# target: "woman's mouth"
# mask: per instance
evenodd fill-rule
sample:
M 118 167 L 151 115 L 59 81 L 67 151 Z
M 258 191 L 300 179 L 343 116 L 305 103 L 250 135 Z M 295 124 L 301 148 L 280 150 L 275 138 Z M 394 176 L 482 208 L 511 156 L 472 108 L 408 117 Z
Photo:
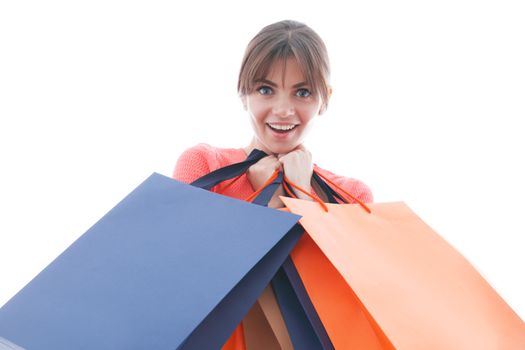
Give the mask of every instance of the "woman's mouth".
M 278 133 L 285 134 L 295 129 L 298 125 L 299 124 L 279 124 L 267 123 L 267 124 L 273 131 Z

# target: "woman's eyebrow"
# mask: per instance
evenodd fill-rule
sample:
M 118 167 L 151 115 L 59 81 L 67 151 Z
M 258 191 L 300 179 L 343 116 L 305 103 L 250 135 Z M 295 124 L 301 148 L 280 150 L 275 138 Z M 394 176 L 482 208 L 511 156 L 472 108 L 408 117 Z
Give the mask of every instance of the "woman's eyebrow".
M 278 87 L 277 84 L 269 80 L 265 79 L 259 79 L 254 82 L 259 83 L 264 83 L 274 87 Z M 293 86 L 291 87 L 296 88 L 303 86 L 308 84 L 306 83 L 308 82 L 304 81 L 293 85 Z
M 293 88 L 295 88 L 303 86 L 308 85 L 306 81 L 304 81 L 299 83 L 298 83 L 294 85 L 293 84 Z
M 277 84 L 269 80 L 265 79 L 259 79 L 254 81 L 256 82 L 254 83 L 264 83 L 274 87 L 277 87 Z

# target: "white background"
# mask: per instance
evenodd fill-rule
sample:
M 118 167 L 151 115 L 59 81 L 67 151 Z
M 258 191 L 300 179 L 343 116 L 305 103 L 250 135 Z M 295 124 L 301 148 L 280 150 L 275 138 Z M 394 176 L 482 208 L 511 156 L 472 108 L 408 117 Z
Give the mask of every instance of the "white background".
M 525 84 L 525 12 L 521 1 L 366 1 L 329 4 L 325 1 L 275 1 L 227 3 L 219 0 L 180 5 L 173 1 L 103 1 L 2 1 L 0 8 L 0 301 L 2 305 L 130 191 L 154 171 L 170 176 L 176 159 L 184 149 L 201 142 L 223 147 L 243 147 L 251 140 L 251 129 L 236 93 L 237 74 L 246 43 L 265 25 L 289 17 L 309 24 L 324 38 L 331 56 L 333 95 L 328 112 L 319 118 L 306 143 L 317 164 L 334 172 L 361 179 L 371 187 L 378 202 L 403 200 L 471 261 L 522 318 L 525 314 L 524 248 L 525 220 L 524 150 Z

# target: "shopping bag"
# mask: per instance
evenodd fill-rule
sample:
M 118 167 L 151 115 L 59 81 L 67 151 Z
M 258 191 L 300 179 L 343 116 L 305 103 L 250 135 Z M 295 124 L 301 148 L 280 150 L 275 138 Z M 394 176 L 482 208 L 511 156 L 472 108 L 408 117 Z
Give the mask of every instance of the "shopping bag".
M 294 350 L 284 321 L 271 286 L 267 286 L 261 295 L 243 319 L 243 326 L 246 345 L 246 350 Z
M 316 309 L 333 344 L 336 349 L 390 350 L 394 348 L 390 342 L 368 314 L 366 308 L 364 308 L 352 289 L 347 283 L 339 272 L 319 248 L 309 235 L 304 234 L 292 251 L 291 256 L 300 276 L 301 281 L 306 287 L 309 296 Z
M 296 291 L 297 298 L 305 305 L 304 309 L 314 325 L 322 324 L 323 328 L 316 326 L 316 330 L 330 331 L 330 338 L 326 335 L 318 339 L 323 339 L 324 348 L 349 349 L 393 349 L 391 344 L 381 331 L 359 306 L 359 301 L 339 273 L 307 234 L 302 236 L 298 243 L 292 251 L 293 263 L 288 259 L 284 262 L 287 267 L 286 271 L 292 276 L 290 280 Z M 359 203 L 364 209 L 369 210 L 364 203 L 345 191 L 325 177 L 314 171 L 312 178 L 329 203 L 337 204 L 353 202 Z M 326 211 L 329 210 L 318 196 L 312 196 L 285 178 L 284 187 L 288 195 L 295 199 L 294 188 L 308 195 Z M 296 263 L 301 272 L 300 277 L 297 271 Z M 308 284 L 308 293 L 305 289 L 304 284 Z M 316 302 L 315 307 L 311 304 L 314 298 Z M 320 314 L 324 315 L 322 320 L 318 319 Z M 327 337 L 332 343 L 325 342 Z M 315 309 L 315 313 L 308 310 Z M 346 195 L 340 194 L 335 189 Z
M 292 261 L 287 259 L 271 281 L 277 299 L 279 304 L 291 338 L 294 348 L 298 349 L 313 350 L 332 350 L 333 346 L 323 325 L 303 285 Z
M 273 210 L 209 192 L 154 173 L 75 242 L 0 309 L 0 337 L 3 343 L 31 350 L 112 349 L 217 349 L 222 345 L 273 276 L 303 232 L 296 224 L 299 216 Z
M 436 233 L 402 202 L 369 204 L 370 214 L 357 204 L 326 204 L 327 211 L 314 202 L 282 197 L 283 202 L 290 211 L 302 216 L 300 222 L 310 237 L 303 237 L 292 253 L 292 258 L 308 293 L 336 349 L 459 349 L 525 349 L 525 324 L 469 263 L 466 259 Z M 344 334 L 360 337 L 353 329 L 362 330 L 363 339 L 351 339 Z
M 325 331 L 298 277 L 289 275 L 294 271 L 292 260 L 287 260 L 281 269 L 272 280 L 273 289 L 279 302 L 280 308 L 286 321 L 286 333 L 290 333 L 294 348 L 308 349 L 329 349 L 333 348 Z M 233 183 L 255 163 L 267 155 L 263 152 L 255 149 L 250 154 L 245 161 L 227 166 L 213 171 L 191 183 L 203 188 L 210 189 L 229 179 L 236 178 L 224 186 L 218 188 L 219 192 Z M 245 337 L 248 343 L 253 339 L 261 339 L 265 336 L 261 332 L 269 330 L 262 327 L 268 323 L 254 322 L 257 310 L 250 310 L 249 319 L 243 324 L 245 328 L 257 324 L 257 330 L 251 329 L 242 329 L 240 324 L 221 349 L 226 350 L 243 350 L 254 346 L 242 341 Z M 283 182 L 284 174 L 276 171 L 273 175 L 262 187 L 246 200 L 259 205 L 266 206 L 277 189 Z M 280 347 L 285 350 L 288 345 L 284 340 L 278 338 Z M 264 346 L 271 346 L 269 342 Z
M 1 337 L 0 338 L 0 350 L 24 350 L 24 349 L 12 343 Z
M 333 349 L 333 346 L 316 311 L 311 302 L 292 261 L 288 258 L 272 280 L 272 286 L 280 306 L 280 312 L 286 321 L 287 333 L 291 334 L 291 339 L 295 348 L 306 349 Z M 261 313 L 260 306 L 255 304 L 243 321 L 244 328 L 239 326 L 222 349 L 227 350 L 243 350 L 254 346 L 254 343 L 267 348 L 279 347 L 284 350 L 286 347 L 282 341 L 278 345 L 275 341 L 276 332 L 272 333 L 269 326 L 269 320 L 259 317 Z M 232 172 L 233 165 L 217 170 L 194 182 L 206 188 L 210 188 L 225 180 L 225 173 L 230 178 L 237 176 L 247 170 L 249 166 L 265 156 L 263 152 L 254 150 L 245 162 L 250 162 L 250 164 L 244 164 L 242 172 Z M 261 205 L 266 205 L 278 186 L 282 183 L 289 194 L 294 196 L 294 190 L 286 185 L 283 174 L 269 179 L 266 184 L 261 188 L 261 194 L 253 201 Z M 324 182 L 323 178 L 314 172 L 312 178 L 331 203 L 345 202 L 346 199 Z M 303 190 L 294 185 L 292 186 L 299 190 Z M 356 327 L 356 331 L 362 331 Z M 246 342 L 242 341 L 245 337 Z M 274 189 L 269 191 L 270 187 Z M 204 178 L 208 179 L 203 182 Z M 265 196 L 261 195 L 266 192 Z
M 276 298 L 275 293 L 271 285 L 268 285 L 258 299 L 257 304 L 259 304 L 260 308 L 268 322 L 279 344 L 281 350 L 286 350 L 294 349 L 283 317 L 283 316 Z
M 269 322 L 261 308 L 260 304 L 257 301 L 250 309 L 243 319 L 243 330 L 246 350 L 281 350 L 282 348 Z
M 245 338 L 244 331 L 243 327 L 240 325 L 238 325 L 228 339 L 223 345 L 220 350 L 246 350 Z

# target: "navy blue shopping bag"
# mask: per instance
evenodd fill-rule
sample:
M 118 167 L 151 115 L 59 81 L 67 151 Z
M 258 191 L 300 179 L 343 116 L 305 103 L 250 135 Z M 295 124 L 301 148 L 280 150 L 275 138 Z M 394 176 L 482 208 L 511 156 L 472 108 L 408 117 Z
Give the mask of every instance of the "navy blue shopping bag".
M 271 281 L 272 286 L 294 348 L 305 350 L 330 350 L 334 348 L 322 323 L 309 297 L 292 260 L 287 258 Z M 246 172 L 250 166 L 267 155 L 262 151 L 254 149 L 245 161 L 227 166 L 216 170 L 196 180 L 192 184 L 206 189 L 210 189 L 217 184 Z M 283 173 L 279 173 L 262 191 L 251 203 L 267 206 L 278 187 L 285 181 Z M 337 199 L 344 202 L 345 200 L 320 177 L 314 171 L 312 178 L 320 187 L 330 203 L 337 203 Z
M 211 349 L 220 348 L 285 260 L 303 232 L 297 224 L 298 216 L 233 199 L 200 189 L 154 173 L 75 242 L 0 309 L 0 346 L 32 350 L 131 349 Z
M 334 348 L 322 323 L 309 297 L 292 260 L 288 257 L 271 280 L 272 286 L 294 348 L 305 350 L 330 350 Z M 245 161 L 227 166 L 216 170 L 196 180 L 191 184 L 202 188 L 209 189 L 225 180 L 230 179 L 246 172 L 249 167 L 267 155 L 262 151 L 254 149 L 248 156 Z M 262 191 L 251 203 L 267 206 L 278 187 L 285 181 L 283 173 L 279 173 Z M 337 203 L 337 200 L 346 201 L 318 175 L 314 172 L 311 179 L 316 182 L 331 203 Z

